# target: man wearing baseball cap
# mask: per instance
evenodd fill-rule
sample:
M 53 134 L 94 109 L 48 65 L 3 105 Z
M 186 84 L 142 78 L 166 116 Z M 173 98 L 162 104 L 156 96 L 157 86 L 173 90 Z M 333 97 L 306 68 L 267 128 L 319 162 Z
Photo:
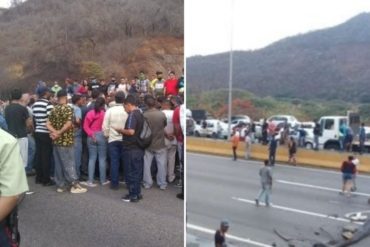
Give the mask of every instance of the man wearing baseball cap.
M 53 155 L 55 163 L 55 180 L 57 187 L 57 192 L 64 192 L 67 188 L 72 193 L 83 193 L 87 191 L 87 189 L 80 186 L 77 176 L 74 155 L 74 135 L 72 122 L 73 118 L 73 109 L 68 105 L 67 94 L 66 90 L 63 89 L 57 92 L 58 104 L 51 112 L 48 118 L 46 126 L 50 132 L 50 136 L 53 141 Z
M 229 224 L 228 220 L 224 219 L 225 220 L 222 220 L 220 225 L 220 229 L 216 231 L 215 236 L 215 247 L 225 247 L 227 246 L 226 241 L 226 232 L 227 232 L 229 228 Z

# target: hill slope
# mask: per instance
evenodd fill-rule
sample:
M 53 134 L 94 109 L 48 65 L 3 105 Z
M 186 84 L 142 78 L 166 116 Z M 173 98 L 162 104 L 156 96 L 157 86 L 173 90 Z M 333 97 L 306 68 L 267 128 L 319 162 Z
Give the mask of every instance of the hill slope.
M 263 49 L 252 51 L 234 51 L 234 77 L 233 84 L 235 88 L 246 89 L 260 96 L 291 97 L 310 99 L 316 98 L 333 99 L 340 99 L 354 101 L 369 101 L 370 95 L 370 13 L 363 13 L 338 26 L 283 39 Z M 189 92 L 207 91 L 211 89 L 227 87 L 228 77 L 228 53 L 224 53 L 207 56 L 196 56 L 187 59 L 187 79 Z
M 151 74 L 157 70 L 167 71 L 168 67 L 180 73 L 183 66 L 183 18 L 184 4 L 182 0 L 49 0 L 29 0 L 24 3 L 3 13 L 0 17 L 0 82 L 3 87 L 5 82 L 25 84 L 41 79 L 48 80 L 62 79 L 66 77 L 76 77 L 89 76 L 82 69 L 84 63 L 92 62 L 102 70 L 102 76 L 109 76 L 113 73 L 117 76 L 124 75 L 131 77 L 138 74 L 139 70 L 143 70 Z

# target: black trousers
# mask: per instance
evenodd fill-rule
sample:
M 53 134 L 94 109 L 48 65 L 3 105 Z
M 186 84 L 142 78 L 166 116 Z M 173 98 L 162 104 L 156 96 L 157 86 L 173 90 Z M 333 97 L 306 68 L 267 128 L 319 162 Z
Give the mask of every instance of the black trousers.
M 236 151 L 237 147 L 232 147 L 233 153 L 233 160 L 237 160 L 237 158 Z
M 52 154 L 52 141 L 48 133 L 37 133 L 36 131 L 35 135 L 36 151 L 35 157 L 36 173 L 36 182 L 43 183 L 49 183 L 50 181 L 50 165 Z

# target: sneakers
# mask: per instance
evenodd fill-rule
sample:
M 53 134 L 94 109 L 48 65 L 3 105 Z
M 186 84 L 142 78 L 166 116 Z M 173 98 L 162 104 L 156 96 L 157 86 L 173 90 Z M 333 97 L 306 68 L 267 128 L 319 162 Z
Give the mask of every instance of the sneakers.
M 87 189 L 82 187 L 81 186 L 81 185 L 77 183 L 73 185 L 72 186 L 70 192 L 73 193 L 77 193 L 75 194 L 79 193 L 83 193 L 87 192 Z
M 167 186 L 160 186 L 160 190 L 166 190 L 167 188 Z
M 104 181 L 106 182 L 101 183 L 102 186 L 107 185 L 111 182 L 108 180 Z
M 142 195 L 140 195 L 137 197 L 132 197 L 128 194 L 121 198 L 121 200 L 125 202 L 130 202 L 135 203 L 142 199 L 143 198 Z
M 57 188 L 56 192 L 61 193 L 65 192 L 65 189 L 63 188 Z
M 95 187 L 98 185 L 92 182 L 81 182 L 81 184 L 89 187 Z

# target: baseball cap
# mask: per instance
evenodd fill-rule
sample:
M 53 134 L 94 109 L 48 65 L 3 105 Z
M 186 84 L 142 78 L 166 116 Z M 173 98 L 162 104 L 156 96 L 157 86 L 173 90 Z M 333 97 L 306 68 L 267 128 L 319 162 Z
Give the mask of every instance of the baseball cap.
M 62 89 L 63 90 L 59 90 L 57 94 L 58 99 L 59 98 L 62 97 L 66 97 L 68 95 L 66 90 Z
M 229 227 L 229 221 L 227 219 L 223 219 L 221 222 L 221 226 L 224 227 Z
M 41 86 L 37 89 L 37 93 L 39 96 L 43 96 L 45 93 L 49 92 L 53 92 L 46 86 Z

